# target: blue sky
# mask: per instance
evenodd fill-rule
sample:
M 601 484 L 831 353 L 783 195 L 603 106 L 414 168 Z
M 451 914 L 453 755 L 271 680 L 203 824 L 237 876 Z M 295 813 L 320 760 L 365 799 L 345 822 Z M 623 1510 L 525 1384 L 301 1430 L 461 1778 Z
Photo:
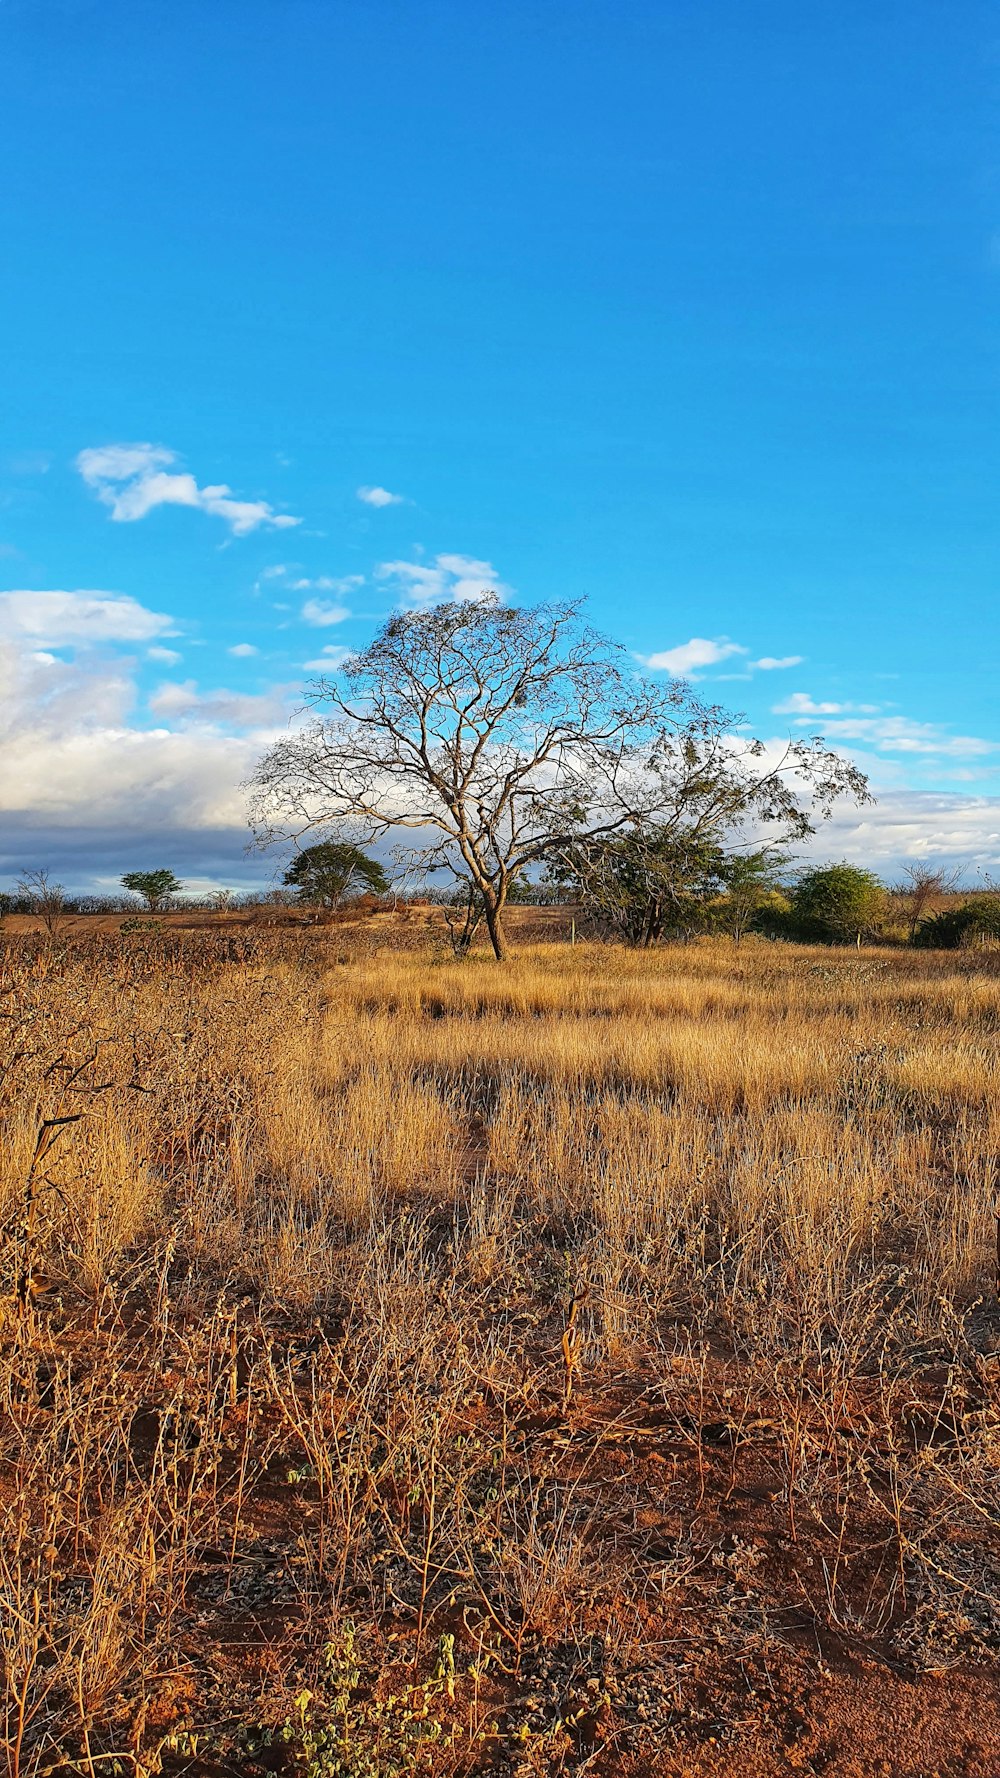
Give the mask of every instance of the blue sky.
M 902 857 L 948 855 L 975 871 L 1000 868 L 1000 725 L 995 714 L 997 566 L 1000 16 L 985 4 L 701 0 L 656 4 L 239 0 L 155 5 L 139 0 L 5 0 L 0 7 L 0 154 L 5 171 L 0 289 L 0 797 L 0 878 L 41 862 L 75 885 L 110 883 L 130 865 L 169 863 L 191 882 L 261 880 L 272 866 L 245 859 L 240 778 L 294 705 L 311 663 L 360 644 L 394 604 L 489 580 L 528 600 L 588 596 L 591 617 L 658 671 L 686 668 L 767 738 L 820 729 L 871 771 L 878 809 L 839 818 L 819 846 L 893 871 Z

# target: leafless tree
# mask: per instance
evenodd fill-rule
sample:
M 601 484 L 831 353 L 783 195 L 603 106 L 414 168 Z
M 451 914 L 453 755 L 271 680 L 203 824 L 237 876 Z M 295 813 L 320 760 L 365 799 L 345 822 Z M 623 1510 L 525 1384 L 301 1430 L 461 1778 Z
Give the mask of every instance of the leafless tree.
M 961 867 L 951 868 L 918 863 L 904 867 L 903 882 L 896 891 L 909 924 L 911 943 L 921 922 L 931 912 L 937 898 L 955 891 L 961 876 Z
M 338 681 L 321 679 L 311 690 L 312 719 L 267 751 L 252 781 L 252 822 L 260 845 L 337 825 L 366 842 L 403 830 L 414 830 L 414 844 L 397 848 L 408 868 L 425 873 L 445 868 L 470 889 L 470 927 L 481 909 L 497 959 L 505 954 L 504 913 L 514 881 L 581 842 L 590 845 L 656 822 L 705 833 L 734 828 L 753 814 L 803 832 L 811 827 L 800 793 L 807 781 L 810 807 L 827 809 L 844 790 L 865 798 L 865 779 L 819 741 L 791 742 L 781 760 L 768 761 L 761 743 L 736 739 L 731 715 L 701 701 L 684 681 L 652 682 L 637 673 L 625 651 L 584 625 L 578 603 L 513 609 L 486 593 L 480 599 L 394 615 L 365 651 L 347 660 Z
M 50 937 L 56 937 L 61 929 L 65 915 L 66 892 L 63 885 L 53 882 L 49 870 L 39 868 L 24 871 L 17 883 L 18 894 L 29 902 L 33 913 L 41 920 L 46 931 Z

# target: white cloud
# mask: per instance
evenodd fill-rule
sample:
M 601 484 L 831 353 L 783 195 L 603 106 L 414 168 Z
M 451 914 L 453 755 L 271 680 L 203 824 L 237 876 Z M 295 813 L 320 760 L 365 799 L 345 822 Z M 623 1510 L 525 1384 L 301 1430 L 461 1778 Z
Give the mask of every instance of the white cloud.
M 182 682 L 165 682 L 150 695 L 147 706 L 154 715 L 202 724 L 217 724 L 243 729 L 266 727 L 280 722 L 287 714 L 289 703 L 289 688 L 276 685 L 263 694 L 249 695 L 222 689 L 201 693 L 193 678 Z
M 364 575 L 350 575 L 339 577 L 321 576 L 313 578 L 299 578 L 289 583 L 290 590 L 297 591 L 315 590 L 320 591 L 331 591 L 343 595 L 349 594 L 364 584 Z
M 156 727 L 136 720 L 137 689 L 130 664 L 89 648 L 70 660 L 58 658 L 31 640 L 0 636 L 0 835 L 8 881 L 25 865 L 49 862 L 62 880 L 77 885 L 101 871 L 112 885 L 133 862 L 172 863 L 185 880 L 217 868 L 235 882 L 254 872 L 241 859 L 246 830 L 246 804 L 240 785 L 250 776 L 264 746 L 285 729 L 292 687 L 276 687 L 260 698 L 245 699 L 228 690 L 200 692 L 196 684 L 181 682 L 159 704 Z M 860 810 L 845 803 L 799 853 L 822 859 L 849 857 L 892 877 L 906 859 L 924 858 L 961 863 L 972 882 L 978 869 L 1000 874 L 1000 796 L 908 790 L 899 778 L 912 764 L 905 754 L 891 752 L 863 762 L 879 768 L 878 805 Z M 343 659 L 333 644 L 307 666 L 312 673 L 335 672 Z M 957 758 L 948 764 L 958 778 L 968 763 Z M 785 743 L 778 735 L 768 747 L 778 754 Z
M 260 751 L 259 740 L 203 731 L 200 735 L 136 728 L 129 723 L 136 685 L 122 665 L 88 653 L 73 661 L 40 658 L 10 643 L 0 643 L 0 811 L 33 829 L 43 825 L 79 835 L 84 844 L 96 829 L 239 827 L 245 824 L 244 802 L 238 788 Z
M 306 671 L 327 672 L 336 672 L 353 653 L 351 649 L 342 645 L 328 645 L 322 649 L 319 657 L 308 661 L 303 664 Z
M 427 607 L 443 602 L 465 602 L 477 599 L 491 591 L 501 598 L 512 598 L 512 589 L 503 584 L 491 562 L 453 553 L 435 555 L 432 564 L 404 561 L 393 561 L 380 564 L 376 570 L 376 578 L 388 582 L 398 594 L 400 603 L 417 608 Z
M 834 715 L 853 709 L 851 704 L 829 701 L 816 702 L 808 693 L 796 692 L 791 694 L 783 701 L 772 707 L 773 714 L 802 716 Z M 867 711 L 872 712 L 878 707 L 872 706 L 864 706 Z
M 916 721 L 903 716 L 852 717 L 825 722 L 826 738 L 863 742 L 891 752 L 950 757 L 980 757 L 997 751 L 997 743 L 976 737 L 950 734 L 936 724 Z
M 301 608 L 301 617 L 304 622 L 317 627 L 325 627 L 343 622 L 352 615 L 348 607 L 328 601 L 316 599 L 308 599 Z
M 136 522 L 158 505 L 178 505 L 201 510 L 223 519 L 235 535 L 244 535 L 263 525 L 281 529 L 297 525 L 302 521 L 289 515 L 275 513 L 267 501 L 238 501 L 227 484 L 199 487 L 190 472 L 167 472 L 177 461 L 177 454 L 165 447 L 142 443 L 86 448 L 77 455 L 76 466 L 87 485 L 110 510 L 113 521 Z
M 307 623 L 320 627 L 342 622 L 352 615 L 348 606 L 340 601 L 364 585 L 365 578 L 361 573 L 337 577 L 327 575 L 307 576 L 297 572 L 299 565 L 280 564 L 266 571 L 258 578 L 257 591 L 264 580 L 278 580 L 283 583 L 280 590 L 301 593 L 326 593 L 337 595 L 334 599 L 312 598 L 305 600 L 301 609 L 301 618 Z M 288 611 L 291 607 L 285 602 L 275 602 L 273 608 L 280 611 Z
M 164 682 L 150 696 L 148 700 L 149 708 L 154 714 L 167 716 L 187 711 L 197 706 L 198 694 L 196 680 L 190 679 L 183 682 Z
M 68 591 L 43 591 L 14 590 L 0 593 L 0 636 L 31 639 L 56 645 L 67 643 L 102 643 L 110 641 L 142 641 L 170 631 L 173 622 L 166 615 L 149 611 L 133 598 L 88 590 Z
M 227 649 L 227 653 L 234 658 L 247 658 L 258 655 L 259 651 L 257 647 L 247 642 L 243 642 L 231 646 Z
M 287 729 L 287 707 L 262 709 L 260 704 L 214 711 L 206 698 L 152 727 L 135 721 L 137 690 L 130 661 L 109 659 L 106 650 L 84 650 L 68 660 L 0 636 L 0 879 L 6 888 L 23 868 L 46 863 L 71 888 L 99 882 L 115 888 L 123 868 L 169 863 L 188 884 L 205 871 L 219 871 L 225 881 L 267 881 L 271 864 L 248 865 L 243 857 L 247 832 L 245 784 L 265 746 Z M 253 726 L 242 730 L 232 719 L 248 717 Z
M 978 737 L 952 734 L 938 724 L 917 721 L 909 717 L 881 712 L 878 705 L 814 700 L 809 694 L 797 692 L 773 707 L 773 714 L 792 716 L 803 727 L 814 718 L 823 717 L 823 733 L 827 739 L 858 743 L 889 753 L 937 756 L 941 758 L 978 758 L 997 751 L 998 744 Z
M 178 651 L 169 648 L 158 646 L 154 646 L 147 649 L 146 654 L 147 659 L 168 666 L 176 664 L 183 658 Z
M 654 670 L 662 670 L 676 676 L 688 677 L 695 668 L 712 666 L 736 655 L 747 654 L 747 649 L 724 638 L 708 639 L 695 637 L 684 644 L 642 658 L 646 666 Z
M 364 503 L 376 508 L 381 508 L 404 503 L 404 496 L 392 493 L 381 486 L 362 486 L 357 489 L 357 498 Z
M 822 859 L 841 858 L 864 864 L 890 878 L 906 861 L 923 860 L 961 865 L 967 881 L 974 882 L 977 869 L 995 874 L 1000 868 L 1000 797 L 952 792 L 924 792 L 901 789 L 880 789 L 876 804 L 860 812 L 845 804 L 837 809 L 829 822 L 824 822 L 802 853 Z
M 764 656 L 757 660 L 747 663 L 752 671 L 772 671 L 789 669 L 802 664 L 804 657 L 797 654 L 785 657 L 778 657 Z

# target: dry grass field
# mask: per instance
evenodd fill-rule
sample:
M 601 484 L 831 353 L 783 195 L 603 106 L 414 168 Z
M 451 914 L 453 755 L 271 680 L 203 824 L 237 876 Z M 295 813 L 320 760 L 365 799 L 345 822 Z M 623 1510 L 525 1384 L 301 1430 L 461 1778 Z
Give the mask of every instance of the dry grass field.
M 608 946 L 527 943 L 509 965 L 451 961 L 426 923 L 412 944 L 375 953 L 366 929 L 9 936 L 1 957 L 0 1628 L 7 1774 L 305 1771 L 313 1778 L 402 1778 L 406 1774 L 880 1774 L 949 1778 L 1000 1771 L 1000 1346 L 996 1216 L 1000 1186 L 1000 959 L 990 954 L 852 951 L 717 941 L 639 954 Z

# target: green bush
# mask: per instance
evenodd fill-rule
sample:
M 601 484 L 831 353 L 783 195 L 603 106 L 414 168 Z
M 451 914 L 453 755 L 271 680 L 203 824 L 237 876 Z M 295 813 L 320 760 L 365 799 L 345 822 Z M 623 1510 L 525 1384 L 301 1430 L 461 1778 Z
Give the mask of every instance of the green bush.
M 793 940 L 800 936 L 789 896 L 780 889 L 773 891 L 764 898 L 753 919 L 751 930 L 759 935 L 774 939 Z
M 833 942 L 842 942 L 870 934 L 877 928 L 885 909 L 885 889 L 875 874 L 858 866 L 844 862 L 809 870 L 800 877 L 792 893 L 792 915 L 802 938 Z
M 1000 940 L 1000 896 L 984 894 L 972 897 L 958 907 L 945 910 L 921 922 L 914 935 L 914 944 L 922 948 L 953 949 L 993 940 Z

